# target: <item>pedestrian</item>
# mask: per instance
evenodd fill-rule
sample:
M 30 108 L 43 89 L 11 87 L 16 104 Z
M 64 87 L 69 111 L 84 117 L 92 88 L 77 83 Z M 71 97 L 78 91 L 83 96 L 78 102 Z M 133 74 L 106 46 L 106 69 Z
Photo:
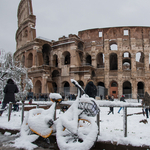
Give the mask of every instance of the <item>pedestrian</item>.
M 141 102 L 142 107 L 142 111 L 144 117 L 145 115 L 144 106 L 144 102 L 143 98 Z
M 149 118 L 149 110 L 150 112 L 149 106 L 146 106 L 144 100 L 143 98 L 141 103 L 143 107 L 142 108 L 143 116 L 144 114 L 144 117 L 146 112 L 146 118 Z M 145 108 L 145 112 L 144 111 Z
M 97 89 L 93 82 L 90 80 L 89 81 L 85 88 L 85 93 L 90 97 L 91 97 L 95 98 L 97 93 Z
M 101 101 L 102 99 L 102 95 L 100 95 Z
M 8 79 L 7 82 L 7 83 L 4 89 L 4 94 L 5 92 L 4 99 L 2 104 L 2 108 L 0 109 L 4 109 L 6 107 L 7 103 L 12 102 L 12 103 L 16 103 L 15 100 L 15 94 L 13 93 L 18 93 L 18 91 L 19 91 L 17 86 L 12 79 Z M 3 111 L 0 111 L 0 117 L 2 115 Z
M 109 110 L 108 116 L 110 113 L 114 114 L 114 110 L 113 107 L 110 107 L 110 112 Z M 114 96 L 112 94 L 111 98 L 109 95 L 109 100 L 112 101 L 114 101 Z
M 124 98 L 124 95 L 122 95 L 122 98 L 121 96 L 120 101 L 126 102 Z M 121 106 L 120 109 L 119 108 L 118 112 L 119 114 L 122 108 Z

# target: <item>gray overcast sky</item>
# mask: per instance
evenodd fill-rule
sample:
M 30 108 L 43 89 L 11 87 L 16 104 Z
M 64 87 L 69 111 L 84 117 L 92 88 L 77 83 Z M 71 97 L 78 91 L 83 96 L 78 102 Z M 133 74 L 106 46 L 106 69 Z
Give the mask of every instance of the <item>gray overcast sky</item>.
M 99 28 L 121 26 L 150 26 L 150 0 L 32 0 L 33 12 L 36 17 L 36 29 L 37 37 L 40 36 L 53 40 L 56 40 L 63 35 L 68 36 L 68 34 L 78 34 L 78 31 L 95 28 Z M 4 49 L 6 52 L 10 51 L 15 53 L 16 47 L 15 35 L 17 28 L 17 11 L 20 0 L 0 0 L 0 49 Z

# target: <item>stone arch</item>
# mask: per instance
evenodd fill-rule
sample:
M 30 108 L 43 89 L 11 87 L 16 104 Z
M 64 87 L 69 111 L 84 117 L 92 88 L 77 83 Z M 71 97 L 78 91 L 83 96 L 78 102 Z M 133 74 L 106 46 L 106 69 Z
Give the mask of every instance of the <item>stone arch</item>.
M 132 87 L 130 82 L 128 81 L 124 81 L 123 84 L 123 96 L 124 94 L 126 98 L 132 98 Z
M 118 46 L 116 42 L 117 41 L 111 41 L 110 40 L 109 45 L 110 50 L 118 50 Z
M 64 92 L 65 96 L 69 96 L 70 92 L 70 85 L 68 81 L 64 81 L 63 84 Z
M 113 80 L 113 81 L 110 82 L 110 96 L 113 95 L 115 99 L 116 98 L 118 97 L 118 83 L 117 82 Z
M 54 70 L 52 73 L 52 78 L 60 76 L 60 74 L 58 70 Z
M 98 53 L 97 58 L 97 68 L 104 68 L 104 54 L 102 53 Z
M 144 53 L 139 51 L 139 52 L 136 53 L 136 69 L 139 70 L 143 70 L 144 68 Z
M 42 84 L 40 80 L 37 80 L 35 83 L 34 87 L 36 95 L 37 94 L 43 93 L 42 92 Z
M 144 82 L 141 81 L 137 83 L 137 94 L 142 98 L 144 95 L 144 90 L 145 92 L 144 86 Z
M 53 55 L 53 63 L 54 67 L 58 67 L 58 57 L 55 53 L 55 55 Z
M 79 50 L 83 50 L 83 43 L 81 42 L 78 43 L 78 48 Z
M 116 53 L 111 53 L 109 56 L 110 71 L 111 70 L 118 70 L 118 58 Z
M 70 53 L 67 51 L 65 51 L 62 55 L 63 64 L 65 65 L 69 65 L 70 63 Z
M 104 82 L 101 82 L 101 81 L 97 83 L 97 95 L 100 96 L 101 99 L 104 99 L 105 95 L 105 86 Z
M 91 55 L 87 54 L 86 59 L 86 65 L 91 65 L 92 63 Z
M 49 44 L 45 44 L 42 46 L 42 50 L 43 60 L 44 65 L 49 65 L 50 59 L 49 61 L 49 57 L 51 49 L 51 48 Z
M 128 52 L 124 52 L 122 56 L 122 69 L 125 70 L 131 70 L 131 54 Z
M 28 68 L 31 68 L 33 64 L 33 54 L 31 53 L 29 53 L 28 58 Z

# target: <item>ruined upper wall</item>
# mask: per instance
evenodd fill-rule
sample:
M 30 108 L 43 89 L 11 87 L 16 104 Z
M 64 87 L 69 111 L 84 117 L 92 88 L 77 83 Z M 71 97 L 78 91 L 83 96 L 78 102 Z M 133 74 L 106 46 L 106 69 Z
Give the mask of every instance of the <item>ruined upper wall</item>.
M 32 18 L 34 23 L 35 17 L 33 14 L 32 4 L 31 0 L 21 0 L 18 7 L 17 18 L 18 16 L 18 28 L 29 16 L 33 16 L 29 18 L 31 18 L 32 21 Z
M 90 50 L 91 45 L 92 41 L 95 41 L 96 46 L 97 46 L 102 49 L 104 49 L 104 46 L 106 51 L 106 49 L 108 50 L 111 44 L 117 44 L 118 46 L 118 50 L 137 50 L 139 51 L 144 49 L 147 50 L 150 46 L 150 27 L 134 26 L 136 27 L 118 27 L 102 28 L 92 29 L 81 31 L 78 32 L 78 35 L 84 43 L 86 49 L 89 50 Z
M 149 38 L 150 34 L 150 27 L 112 27 L 110 28 L 102 28 L 92 29 L 80 31 L 79 30 L 78 35 L 83 41 L 92 40 L 96 40 L 94 41 L 99 40 L 108 39 L 112 39 L 123 38 L 121 39 L 134 38 L 138 39 L 145 38 Z M 128 32 L 128 35 L 124 35 L 124 32 Z

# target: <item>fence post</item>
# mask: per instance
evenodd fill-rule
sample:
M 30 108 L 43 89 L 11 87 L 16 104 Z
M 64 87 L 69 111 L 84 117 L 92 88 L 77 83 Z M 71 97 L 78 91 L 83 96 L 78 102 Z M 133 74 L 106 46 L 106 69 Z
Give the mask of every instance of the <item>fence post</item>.
M 12 108 L 12 102 L 9 102 L 9 106 L 8 113 L 8 121 L 10 121 L 10 119 Z
M 21 121 L 21 125 L 23 123 L 24 117 L 24 100 L 22 100 L 22 112 Z
M 39 108 L 39 104 L 37 104 L 36 108 Z
M 124 137 L 127 137 L 127 107 L 122 107 L 124 108 L 123 111 L 123 127 Z
M 100 110 L 97 115 L 97 121 L 98 131 L 98 135 L 100 135 Z

